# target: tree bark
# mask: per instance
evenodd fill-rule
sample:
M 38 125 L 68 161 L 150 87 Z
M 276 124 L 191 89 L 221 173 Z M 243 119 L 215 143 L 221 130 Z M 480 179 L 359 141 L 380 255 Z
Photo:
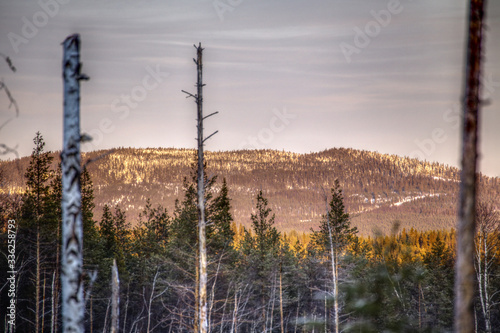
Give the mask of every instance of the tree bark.
M 55 289 L 56 271 L 54 271 L 53 274 L 51 288 L 52 292 L 51 297 L 51 333 L 54 333 L 55 331 L 55 307 Z
M 84 332 L 84 302 L 82 273 L 83 259 L 83 239 L 81 201 L 80 176 L 81 171 L 80 162 L 80 87 L 79 80 L 84 78 L 80 73 L 79 51 L 80 47 L 79 35 L 75 34 L 67 37 L 63 44 L 64 49 L 63 64 L 64 92 L 64 114 L 63 147 L 61 155 L 62 177 L 62 262 L 61 273 L 62 297 L 62 314 L 63 332 Z
M 116 259 L 113 259 L 112 274 L 112 304 L 111 327 L 111 333 L 118 333 L 119 329 L 119 280 L 118 269 L 116 263 Z
M 201 42 L 197 48 L 197 72 L 198 76 L 197 85 L 197 126 L 198 134 L 197 138 L 198 146 L 198 171 L 197 175 L 198 193 L 199 240 L 199 313 L 199 333 L 206 333 L 208 328 L 207 313 L 207 261 L 206 238 L 205 201 L 204 167 L 203 132 L 203 97 L 202 68 L 202 50 Z
M 500 226 L 497 213 L 492 205 L 481 202 L 477 204 L 476 217 L 476 222 L 478 230 L 475 241 L 475 253 L 476 273 L 479 295 L 479 300 L 483 317 L 484 318 L 485 332 L 492 332 L 491 315 L 491 309 L 493 302 L 493 294 L 489 293 L 492 287 L 490 284 L 490 278 L 493 274 L 491 268 L 497 261 L 496 257 L 499 247 L 499 242 L 498 235 L 500 231 Z
M 43 280 L 42 299 L 42 303 L 41 312 L 42 316 L 41 321 L 41 333 L 45 332 L 44 331 L 45 321 L 45 300 L 46 284 L 46 280 L 45 275 Z
M 474 257 L 475 218 L 476 190 L 477 152 L 478 132 L 478 124 L 480 97 L 480 71 L 482 28 L 484 9 L 484 0 L 471 0 L 469 11 L 469 26 L 464 101 L 463 111 L 464 115 L 462 153 L 462 167 L 458 219 L 457 254 L 455 285 L 455 316 L 454 320 L 455 332 L 462 333 L 474 331 Z
M 234 306 L 232 320 L 231 329 L 230 333 L 236 333 L 237 331 L 237 324 L 238 306 L 238 291 L 235 292 L 234 301 Z
M 330 215 L 328 209 L 327 195 L 325 195 L 326 214 L 329 236 L 329 240 L 331 260 L 332 275 L 333 285 L 334 309 L 334 315 L 335 333 L 339 333 L 339 316 L 338 295 L 338 288 L 337 265 L 337 261 L 336 252 L 334 249 L 333 238 L 330 221 Z
M 280 263 L 280 267 L 279 284 L 280 302 L 280 319 L 281 333 L 284 333 L 284 321 L 283 306 L 283 302 L 282 279 L 282 263 Z
M 37 215 L 37 223 L 36 246 L 36 266 L 35 289 L 35 332 L 38 333 L 40 326 L 39 322 L 40 312 L 40 270 L 41 263 L 40 252 L 40 225 L 39 227 L 40 219 Z

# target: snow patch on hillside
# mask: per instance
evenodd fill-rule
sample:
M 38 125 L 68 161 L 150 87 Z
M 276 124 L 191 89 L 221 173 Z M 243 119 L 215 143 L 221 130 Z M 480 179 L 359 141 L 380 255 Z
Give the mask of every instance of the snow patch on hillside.
M 391 207 L 394 206 L 399 206 L 405 203 L 406 203 L 417 200 L 426 198 L 427 197 L 441 196 L 440 195 L 439 193 L 435 194 L 426 194 L 418 196 L 412 197 L 413 196 L 408 196 L 397 202 L 390 205 Z

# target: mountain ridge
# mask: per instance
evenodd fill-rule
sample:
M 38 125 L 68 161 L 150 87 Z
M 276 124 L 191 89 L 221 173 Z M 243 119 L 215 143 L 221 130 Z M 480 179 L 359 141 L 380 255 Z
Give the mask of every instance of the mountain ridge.
M 456 208 L 459 183 L 459 169 L 447 165 L 398 156 L 348 148 L 333 148 L 304 154 L 273 150 L 206 151 L 207 175 L 219 177 L 213 191 L 219 191 L 222 179 L 226 177 L 233 208 L 233 215 L 236 222 L 248 227 L 257 191 L 262 189 L 276 215 L 276 224 L 279 229 L 306 232 L 317 225 L 325 209 L 324 195 L 338 178 L 343 189 L 346 208 L 352 217 L 352 223 L 365 235 L 376 229 L 386 233 L 390 232 L 395 222 L 402 228 L 414 228 L 421 230 L 453 228 L 456 218 Z M 118 148 L 82 153 L 82 161 L 98 159 L 87 166 L 94 183 L 95 201 L 95 219 L 99 220 L 103 204 L 119 205 L 126 210 L 129 220 L 135 222 L 148 197 L 153 205 L 162 204 L 172 214 L 175 199 L 182 199 L 182 185 L 185 177 L 190 177 L 191 167 L 195 157 L 195 149 L 159 148 Z M 2 189 L 19 193 L 24 186 L 23 173 L 29 163 L 29 156 L 17 160 L 0 162 L 0 168 L 7 171 Z M 481 191 L 485 197 L 498 199 L 500 192 L 500 179 L 479 175 Z M 53 165 L 54 169 L 59 159 L 55 158 Z

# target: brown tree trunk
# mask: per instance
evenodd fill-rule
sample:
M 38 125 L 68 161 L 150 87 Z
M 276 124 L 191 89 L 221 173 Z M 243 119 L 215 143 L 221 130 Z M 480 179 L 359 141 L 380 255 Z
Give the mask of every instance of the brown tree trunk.
M 463 113 L 464 111 L 462 154 L 462 167 L 458 219 L 457 252 L 455 287 L 455 333 L 468 333 L 474 331 L 474 278 L 475 273 L 474 266 L 475 209 L 476 201 L 476 182 L 477 160 L 478 124 L 480 97 L 480 81 L 481 43 L 483 26 L 484 0 L 471 0 L 469 11 L 469 27 L 464 100 Z

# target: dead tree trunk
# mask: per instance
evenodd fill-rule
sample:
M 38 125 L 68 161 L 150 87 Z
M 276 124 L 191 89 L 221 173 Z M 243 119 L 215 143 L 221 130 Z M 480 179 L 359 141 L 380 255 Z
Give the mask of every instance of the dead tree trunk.
M 203 88 L 202 79 L 202 50 L 201 43 L 197 49 L 197 72 L 198 76 L 197 85 L 197 123 L 198 163 L 197 182 L 198 198 L 199 240 L 199 300 L 199 333 L 206 333 L 208 328 L 207 315 L 207 262 L 206 239 L 205 200 L 204 167 L 203 132 L 203 101 L 202 92 Z
M 62 177 L 62 261 L 61 274 L 62 296 L 62 314 L 63 332 L 84 332 L 84 301 L 82 271 L 83 259 L 83 239 L 81 201 L 80 176 L 81 171 L 80 162 L 80 80 L 87 77 L 80 74 L 81 65 L 79 59 L 80 40 L 78 34 L 67 37 L 63 44 L 64 49 L 63 64 L 64 92 L 64 114 L 63 147 L 61 155 Z
M 51 331 L 49 332 L 53 333 L 55 332 L 54 327 L 55 329 L 55 322 L 56 318 L 55 313 L 55 293 L 56 293 L 55 289 L 56 283 L 55 284 L 56 276 L 56 271 L 54 271 L 53 274 L 51 288 L 52 291 L 51 296 Z
M 326 215 L 328 228 L 328 232 L 330 251 L 331 261 L 332 275 L 333 289 L 334 311 L 334 315 L 335 333 L 339 333 L 339 315 L 338 294 L 338 287 L 337 264 L 338 266 L 336 252 L 334 248 L 332 231 L 330 221 L 330 216 L 328 208 L 328 201 L 327 196 L 325 191 L 324 194 L 326 211 Z M 327 325 L 327 319 L 325 314 L 325 325 Z
M 194 45 L 197 51 L 197 59 L 193 59 L 197 66 L 197 92 L 196 96 L 183 90 L 183 92 L 194 98 L 197 105 L 197 142 L 198 156 L 197 179 L 198 207 L 198 222 L 199 268 L 198 299 L 197 304 L 198 310 L 196 315 L 198 320 L 198 332 L 202 333 L 206 333 L 208 329 L 207 302 L 207 260 L 206 237 L 205 199 L 204 150 L 204 142 L 218 132 L 215 132 L 206 138 L 203 137 L 203 120 L 217 113 L 216 112 L 204 117 L 203 114 L 203 95 L 202 70 L 202 55 L 203 49 L 200 42 L 198 46 Z
M 279 284 L 280 310 L 280 319 L 281 333 L 284 333 L 284 322 L 283 303 L 283 298 L 282 279 L 283 270 L 282 267 L 282 262 L 280 262 Z
M 469 11 L 469 27 L 465 84 L 463 112 L 464 112 L 462 153 L 462 167 L 458 219 L 457 252 L 455 287 L 455 333 L 474 332 L 474 278 L 475 273 L 474 264 L 475 211 L 476 199 L 477 144 L 478 140 L 478 121 L 480 98 L 480 81 L 481 45 L 483 26 L 484 0 L 471 0 Z
M 119 280 L 118 269 L 116 263 L 116 259 L 113 259 L 112 274 L 112 304 L 111 327 L 111 333 L 118 333 L 119 329 Z
M 35 289 L 35 332 L 38 333 L 40 328 L 39 320 L 40 318 L 40 269 L 41 265 L 40 250 L 40 217 L 37 213 L 37 224 L 36 247 L 36 266 Z
M 493 268 L 498 259 L 497 256 L 500 245 L 500 240 L 498 236 L 500 232 L 500 226 L 499 215 L 492 204 L 479 202 L 477 205 L 476 216 L 476 221 L 478 232 L 476 236 L 475 251 L 476 249 L 476 273 L 479 296 L 479 302 L 484 320 L 485 332 L 490 333 L 493 331 L 491 316 L 492 309 L 495 305 L 494 299 L 495 293 L 491 291 L 492 287 L 490 279 L 493 275 Z

